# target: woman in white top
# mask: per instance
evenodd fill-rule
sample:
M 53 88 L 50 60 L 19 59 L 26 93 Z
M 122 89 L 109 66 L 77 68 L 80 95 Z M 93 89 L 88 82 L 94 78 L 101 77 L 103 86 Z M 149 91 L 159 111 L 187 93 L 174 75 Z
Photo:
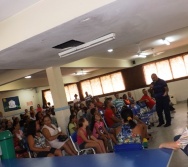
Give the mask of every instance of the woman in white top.
M 49 146 L 49 145 L 46 141 L 44 137 L 40 132 L 40 126 L 38 121 L 30 121 L 28 125 L 27 133 L 27 137 L 28 143 L 30 150 L 34 152 L 35 157 L 49 157 L 58 156 L 62 156 L 62 153 L 60 149 L 53 148 Z
M 77 155 L 77 153 L 72 144 L 70 140 L 70 139 L 65 140 L 64 142 L 60 141 L 59 142 L 58 136 L 62 135 L 66 135 L 64 134 L 63 133 L 58 131 L 57 127 L 55 125 L 51 124 L 51 117 L 49 115 L 45 115 L 47 116 L 44 116 L 43 121 L 44 121 L 44 125 L 42 129 L 42 132 L 45 137 L 51 146 L 52 147 L 59 149 L 60 149 L 64 150 L 63 149 L 70 155 Z

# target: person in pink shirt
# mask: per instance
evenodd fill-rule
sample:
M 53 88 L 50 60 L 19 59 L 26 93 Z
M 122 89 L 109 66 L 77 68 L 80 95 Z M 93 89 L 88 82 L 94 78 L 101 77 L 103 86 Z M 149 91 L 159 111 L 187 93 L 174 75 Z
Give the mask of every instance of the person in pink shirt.
M 37 106 L 37 110 L 36 108 L 37 112 L 42 112 L 43 109 L 42 108 L 39 103 Z
M 93 137 L 94 135 L 97 139 L 101 139 L 105 142 L 104 143 L 107 151 L 108 144 L 108 140 L 112 140 L 116 145 L 117 143 L 117 141 L 114 135 L 110 133 L 109 134 L 105 127 L 103 121 L 102 121 L 100 116 L 99 114 L 95 114 L 95 122 L 93 130 Z
M 89 148 L 93 148 L 95 149 L 97 153 L 106 153 L 106 152 L 103 141 L 101 140 L 96 139 L 91 133 L 89 130 L 88 125 L 89 125 L 87 120 L 84 118 L 80 118 L 78 122 L 79 130 L 78 128 L 77 135 L 77 142 L 81 150 L 82 149 Z

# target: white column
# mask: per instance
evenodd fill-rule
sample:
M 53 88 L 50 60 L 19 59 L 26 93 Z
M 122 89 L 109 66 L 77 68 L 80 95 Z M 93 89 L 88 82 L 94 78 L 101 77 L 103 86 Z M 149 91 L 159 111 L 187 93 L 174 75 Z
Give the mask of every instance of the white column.
M 54 102 L 55 112 L 58 124 L 62 129 L 62 131 L 66 133 L 66 129 L 68 124 L 70 113 L 69 106 L 67 101 L 65 92 L 64 85 L 61 72 L 60 67 L 50 67 L 46 69 L 46 71 L 47 75 L 49 84 L 53 99 Z

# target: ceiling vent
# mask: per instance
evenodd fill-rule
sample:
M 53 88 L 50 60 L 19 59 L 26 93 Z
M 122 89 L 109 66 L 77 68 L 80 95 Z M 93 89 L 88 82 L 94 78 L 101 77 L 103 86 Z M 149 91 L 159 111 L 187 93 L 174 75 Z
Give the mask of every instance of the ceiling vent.
M 85 43 L 80 41 L 74 40 L 70 40 L 68 41 L 63 43 L 53 47 L 53 48 L 58 49 L 64 49 L 78 46 L 83 44 Z

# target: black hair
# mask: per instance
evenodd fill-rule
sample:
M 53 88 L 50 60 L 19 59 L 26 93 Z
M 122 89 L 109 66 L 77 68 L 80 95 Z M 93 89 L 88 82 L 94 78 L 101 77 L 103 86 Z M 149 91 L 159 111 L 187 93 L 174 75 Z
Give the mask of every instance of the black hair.
M 78 121 L 78 126 L 81 127 L 82 127 L 85 120 L 86 119 L 82 117 L 82 119 L 81 117 Z
M 130 129 L 134 129 L 136 126 L 136 124 L 133 120 L 133 114 L 132 110 L 126 107 L 123 107 L 121 111 L 121 117 L 123 118 L 124 122 L 128 122 L 128 123 L 130 127 Z M 128 120 L 128 118 L 129 117 L 132 119 Z
M 90 111 L 91 115 L 94 116 L 95 111 L 96 113 L 96 108 L 92 108 Z
M 20 119 L 23 119 L 24 118 L 24 114 L 20 114 Z
M 125 94 L 124 93 L 122 97 L 124 100 L 125 96 L 127 99 L 127 95 Z
M 32 135 L 34 138 L 35 136 L 37 131 L 36 130 L 36 121 L 33 120 L 29 122 L 27 128 L 27 136 Z
M 55 115 L 54 106 L 52 106 L 51 111 L 51 113 L 54 117 Z
M 104 102 L 104 103 L 105 109 L 110 101 L 110 98 L 106 98 Z
M 86 119 L 85 118 L 81 118 L 78 120 L 78 124 L 79 128 L 83 126 L 83 124 Z M 86 132 L 89 137 L 93 134 L 92 133 L 88 125 L 86 128 Z
M 40 112 L 37 112 L 36 116 L 35 114 L 36 120 L 40 120 L 39 116 Z
M 19 125 L 19 122 L 15 121 L 13 123 L 12 129 L 13 127 L 13 131 L 18 123 Z
M 45 118 L 50 118 L 48 119 L 52 120 L 49 114 L 45 115 L 43 118 L 43 123 L 44 121 Z

